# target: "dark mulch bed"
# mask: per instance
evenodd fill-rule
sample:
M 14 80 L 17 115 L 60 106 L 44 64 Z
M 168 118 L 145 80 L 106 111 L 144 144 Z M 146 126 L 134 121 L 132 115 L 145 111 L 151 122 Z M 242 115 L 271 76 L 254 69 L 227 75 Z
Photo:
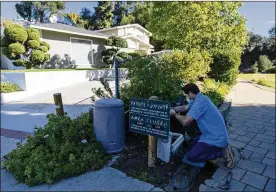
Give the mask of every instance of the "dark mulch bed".
M 157 158 L 156 168 L 148 168 L 148 159 L 147 136 L 133 136 L 128 138 L 132 141 L 130 141 L 127 146 L 125 150 L 121 154 L 119 160 L 112 166 L 115 168 L 120 170 L 129 175 L 138 179 L 152 184 L 161 188 L 165 188 L 170 182 L 172 178 L 173 174 L 178 168 L 181 164 L 181 157 L 176 157 L 171 159 L 169 163 L 164 163 Z
M 126 147 L 124 151 L 120 154 L 120 158 L 111 166 L 120 170 L 128 175 L 136 178 L 143 181 L 153 184 L 153 185 L 164 189 L 170 182 L 173 176 L 176 171 L 181 165 L 181 160 L 187 148 L 187 143 L 183 144 L 182 148 L 176 155 L 171 158 L 169 163 L 165 163 L 158 159 L 155 168 L 148 168 L 148 137 L 146 136 L 128 132 L 126 138 Z M 198 134 L 195 123 L 189 128 L 184 128 L 179 124 L 177 120 L 173 119 L 171 121 L 171 131 L 180 133 L 184 134 L 184 130 L 187 130 L 188 134 L 192 137 Z M 201 172 L 203 181 L 199 181 L 198 184 L 201 184 L 205 179 L 204 175 L 211 175 L 205 173 L 204 168 Z M 210 171 L 207 169 L 209 173 Z

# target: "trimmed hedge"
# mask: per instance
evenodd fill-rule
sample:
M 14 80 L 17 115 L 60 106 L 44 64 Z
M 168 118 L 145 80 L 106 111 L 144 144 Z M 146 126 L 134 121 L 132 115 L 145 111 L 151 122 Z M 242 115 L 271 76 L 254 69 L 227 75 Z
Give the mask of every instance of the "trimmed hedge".
M 34 63 L 38 64 L 43 63 L 44 59 L 44 53 L 42 51 L 38 50 L 33 50 L 30 56 L 30 60 L 33 64 Z
M 2 82 L 0 83 L 1 85 L 1 93 L 8 93 L 20 91 L 19 87 L 18 86 L 13 84 L 9 82 Z

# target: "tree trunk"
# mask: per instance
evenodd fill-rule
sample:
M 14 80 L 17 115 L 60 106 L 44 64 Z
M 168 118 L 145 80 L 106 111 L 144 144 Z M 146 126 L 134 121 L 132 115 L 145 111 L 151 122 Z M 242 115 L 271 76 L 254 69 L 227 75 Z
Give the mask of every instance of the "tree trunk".
M 42 11 L 43 12 L 39 12 L 39 15 L 40 23 L 44 23 L 44 12 Z

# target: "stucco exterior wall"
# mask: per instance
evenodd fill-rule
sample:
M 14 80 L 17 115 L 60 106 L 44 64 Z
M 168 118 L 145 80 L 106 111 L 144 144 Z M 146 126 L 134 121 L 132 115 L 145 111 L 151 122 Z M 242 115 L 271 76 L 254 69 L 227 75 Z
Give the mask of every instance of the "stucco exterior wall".
M 98 67 L 102 65 L 101 56 L 101 52 L 105 49 L 104 44 L 105 40 L 103 39 L 87 37 L 78 35 L 68 34 L 50 31 L 42 30 L 42 40 L 50 44 L 51 49 L 50 47 L 49 53 L 53 59 L 50 62 L 50 64 L 54 64 L 55 60 L 54 55 L 59 55 L 63 59 L 65 54 L 72 56 L 70 57 L 74 56 L 74 58 L 71 58 L 76 60 L 76 64 L 78 68 Z M 78 57 L 75 52 L 73 55 L 74 46 L 72 49 L 72 43 L 70 39 L 74 38 L 92 41 L 92 49 L 94 50 L 93 55 L 93 61 L 92 63 L 92 58 L 89 62 L 91 63 L 82 63 L 78 62 Z M 87 52 L 87 57 L 90 57 Z M 89 53 L 92 54 L 92 52 Z M 83 50 L 78 50 L 81 51 Z

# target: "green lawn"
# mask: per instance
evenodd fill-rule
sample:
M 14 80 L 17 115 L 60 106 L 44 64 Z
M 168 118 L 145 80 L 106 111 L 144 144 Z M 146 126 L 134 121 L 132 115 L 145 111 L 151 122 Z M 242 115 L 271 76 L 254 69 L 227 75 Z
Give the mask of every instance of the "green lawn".
M 33 69 L 17 70 L 1 70 L 1 72 L 44 72 L 59 71 L 69 71 L 84 70 L 95 70 L 110 69 L 108 68 L 82 68 L 78 69 Z
M 256 82 L 256 83 L 264 85 L 270 87 L 275 88 L 275 74 L 239 74 L 239 78 L 244 80 L 248 80 Z

